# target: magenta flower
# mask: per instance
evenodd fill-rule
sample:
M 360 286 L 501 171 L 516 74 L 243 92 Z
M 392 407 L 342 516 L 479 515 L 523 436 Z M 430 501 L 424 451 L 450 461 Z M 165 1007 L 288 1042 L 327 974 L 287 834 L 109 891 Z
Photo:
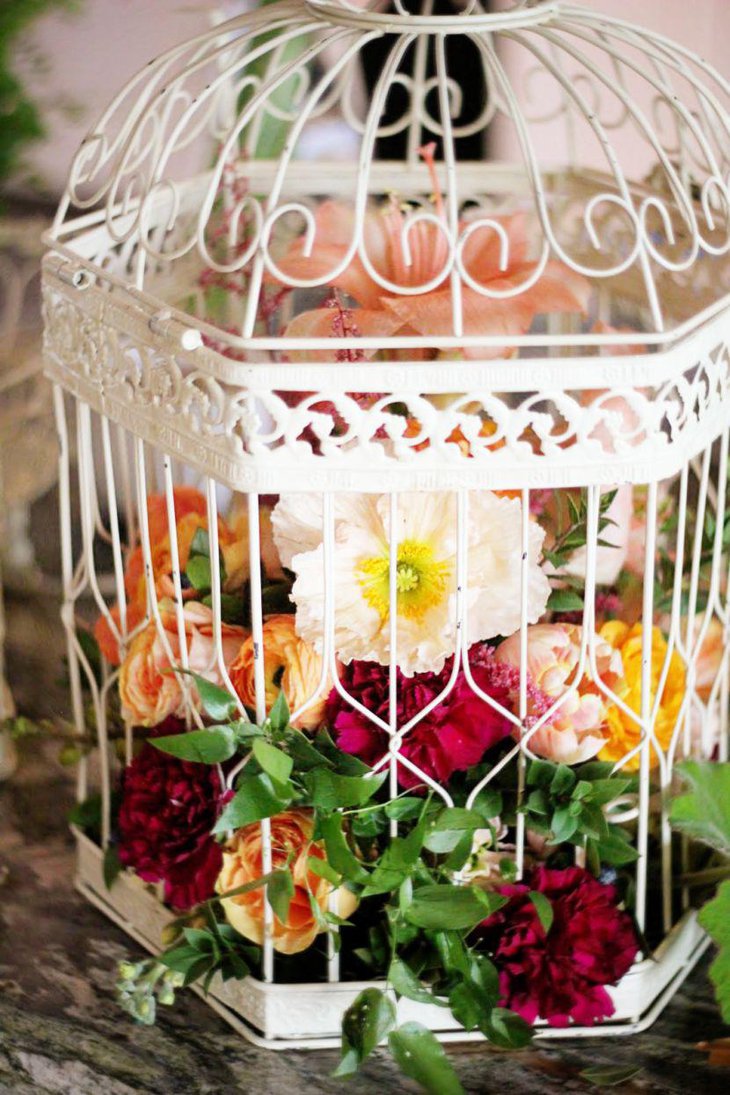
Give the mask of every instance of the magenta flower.
M 463 771 L 480 762 L 488 750 L 510 735 L 511 725 L 505 716 L 491 707 L 472 690 L 462 669 L 449 693 L 405 735 L 399 753 L 437 782 L 445 784 L 456 771 Z M 372 765 L 388 752 L 389 735 L 348 704 L 334 688 L 328 700 L 327 716 L 338 748 Z M 369 711 L 387 722 L 389 715 L 389 668 L 372 662 L 353 662 L 343 670 L 341 682 L 345 690 Z M 440 673 L 420 673 L 409 677 L 397 672 L 397 725 L 402 728 L 444 690 L 452 674 L 453 658 L 449 658 Z M 474 681 L 481 690 L 510 711 L 517 692 L 519 671 L 510 666 L 497 663 L 489 647 L 477 645 L 470 650 L 470 663 Z M 404 788 L 415 788 L 424 782 L 412 771 L 402 763 L 398 767 L 398 782 Z
M 163 882 L 165 902 L 177 911 L 186 910 L 211 897 L 222 862 L 221 848 L 210 835 L 222 804 L 220 779 L 215 767 L 182 761 L 146 743 L 124 772 L 121 803 L 118 820 L 118 848 L 120 861 L 147 882 Z M 155 734 L 171 734 L 185 727 L 178 719 L 168 719 L 156 728 Z
M 638 950 L 637 938 L 630 915 L 618 908 L 618 894 L 615 886 L 603 884 L 582 868 L 572 867 L 562 870 L 538 866 L 519 883 L 498 887 L 498 892 L 509 898 L 508 903 L 481 924 L 478 931 L 481 942 L 492 955 L 499 972 L 501 1003 L 532 1023 L 539 1017 L 553 1027 L 566 1027 L 571 1021 L 583 1025 L 591 1025 L 612 1015 L 615 1007 L 604 986 L 616 984 L 630 969 Z M 549 930 L 545 931 L 530 895 L 534 891 L 542 893 L 551 903 L 553 920 Z

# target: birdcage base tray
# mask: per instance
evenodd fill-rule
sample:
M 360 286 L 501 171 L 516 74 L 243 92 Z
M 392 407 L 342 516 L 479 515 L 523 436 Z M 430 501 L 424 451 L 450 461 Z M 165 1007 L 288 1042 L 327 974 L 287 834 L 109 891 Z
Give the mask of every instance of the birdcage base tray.
M 319 1048 L 338 1045 L 341 1016 L 360 991 L 374 982 L 271 984 L 249 977 L 242 981 L 224 983 L 217 977 L 204 1000 L 247 1040 L 273 1048 Z M 709 939 L 701 929 L 692 910 L 678 922 L 651 958 L 638 962 L 616 988 L 609 990 L 616 1006 L 612 1020 L 598 1027 L 542 1028 L 537 1031 L 540 1038 L 628 1035 L 646 1029 L 653 1023 L 709 945 Z M 74 828 L 77 844 L 76 889 L 151 954 L 162 950 L 162 931 L 172 917 L 153 888 L 127 872 L 120 873 L 109 890 L 104 882 L 103 851 L 86 835 Z M 401 999 L 398 1006 L 400 1021 L 415 1020 L 427 1025 L 444 1041 L 480 1041 L 483 1035 L 465 1032 L 445 1009 Z

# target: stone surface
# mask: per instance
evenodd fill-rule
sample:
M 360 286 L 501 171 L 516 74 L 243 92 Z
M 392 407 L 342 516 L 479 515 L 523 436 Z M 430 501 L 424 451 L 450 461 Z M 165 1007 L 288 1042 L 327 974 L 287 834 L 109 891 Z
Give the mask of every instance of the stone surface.
M 116 961 L 140 950 L 72 889 L 73 847 L 63 819 L 72 799 L 73 779 L 56 763 L 55 746 L 25 742 L 19 771 L 10 784 L 0 784 L 0 861 L 8 870 L 0 889 L 0 1095 L 55 1093 L 62 1095 L 227 1095 L 240 1092 L 267 1095 L 330 1095 L 343 1090 L 343 1083 L 327 1078 L 337 1062 L 333 1052 L 275 1052 L 256 1048 L 237 1036 L 198 997 L 182 994 L 174 1009 L 163 1009 L 157 1027 L 137 1028 L 115 1005 L 113 987 Z M 597 1091 L 579 1075 L 587 1066 L 635 1066 L 642 1070 L 633 1081 L 613 1089 L 625 1095 L 712 1095 L 729 1090 L 730 1070 L 711 1067 L 697 1043 L 721 1037 L 724 1033 L 706 976 L 706 961 L 689 979 L 651 1031 L 637 1037 L 540 1044 L 519 1053 L 497 1053 L 480 1044 L 448 1049 L 468 1093 L 508 1092 L 512 1095 Z M 37 716 L 62 714 L 66 708 L 65 692 L 57 682 L 62 647 L 54 616 L 55 604 L 46 600 L 9 600 L 9 673 L 20 711 Z M 379 1092 L 411 1092 L 417 1089 L 399 1076 L 387 1058 L 379 1053 L 346 1088 L 355 1095 Z

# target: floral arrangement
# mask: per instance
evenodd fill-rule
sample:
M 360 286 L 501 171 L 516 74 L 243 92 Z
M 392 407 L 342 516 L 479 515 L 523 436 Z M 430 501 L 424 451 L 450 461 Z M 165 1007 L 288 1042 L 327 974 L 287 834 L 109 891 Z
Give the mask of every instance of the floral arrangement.
M 614 1013 L 610 991 L 649 947 L 632 918 L 635 815 L 619 808 L 636 795 L 641 744 L 643 496 L 627 485 L 601 495 L 594 605 L 583 604 L 589 505 L 581 490 L 531 491 L 528 515 L 520 492 L 480 490 L 469 493 L 464 576 L 458 589 L 457 501 L 452 493 L 399 493 L 394 529 L 390 495 L 334 494 L 328 567 L 322 494 L 282 494 L 259 502 L 261 576 L 250 574 L 248 510 L 237 495 L 216 522 L 217 559 L 212 556 L 208 504 L 196 488 L 177 486 L 173 498 L 152 494 L 146 501 L 149 544 L 132 548 L 126 560 L 123 598 L 95 622 L 93 641 L 118 676 L 118 721 L 131 755 L 120 779 L 105 864 L 109 885 L 121 868 L 160 888 L 173 918 L 159 958 L 122 965 L 118 999 L 134 1018 L 149 1023 L 182 985 L 261 975 L 265 939 L 271 941 L 281 973 L 321 979 L 326 956 L 338 953 L 341 980 L 373 980 L 343 1016 L 340 1076 L 351 1075 L 384 1038 L 404 1071 L 431 1092 L 462 1090 L 434 1035 L 417 1023 L 397 1024 L 397 997 L 448 1008 L 460 1025 L 502 1047 L 523 1045 L 537 1022 L 559 1027 L 598 1024 Z M 297 237 L 280 256 L 264 299 L 262 323 L 275 323 L 288 279 L 330 280 L 326 301 L 289 319 L 285 335 L 319 335 L 416 333 L 437 336 L 451 330 L 451 293 L 439 274 L 446 260 L 442 205 L 430 147 L 421 151 L 435 184 L 429 217 L 411 223 L 409 256 L 404 249 L 404 209 L 394 200 L 365 214 L 371 269 L 347 255 L 353 229 L 346 208 L 325 201 L 315 213 L 317 247 L 311 254 Z M 558 263 L 540 269 L 530 261 L 524 219 L 518 213 L 469 236 L 462 262 L 473 279 L 498 291 L 523 290 L 497 301 L 464 288 L 465 333 L 514 336 L 545 312 L 586 312 L 586 285 Z M 673 499 L 661 502 L 657 600 L 660 614 L 651 636 L 651 699 L 656 715 L 648 757 L 654 777 L 666 749 L 721 716 L 717 679 L 724 644 L 719 620 L 698 614 L 691 682 L 661 615 L 678 597 L 670 538 L 677 525 Z M 708 527 L 691 576 L 680 575 L 702 610 L 707 609 L 713 528 Z M 236 280 L 206 270 L 200 280 L 206 302 L 246 293 L 246 271 Z M 251 602 L 261 580 L 263 650 L 251 634 Z M 94 804 L 84 803 L 74 821 L 94 830 Z M 366 352 L 334 349 L 331 360 L 365 360 Z M 406 296 L 384 288 L 383 281 L 411 287 Z M 458 601 L 466 608 L 463 634 L 456 625 Z M 451 440 L 469 453 L 469 441 L 456 433 Z
M 149 567 L 137 547 L 127 555 L 124 603 L 98 618 L 93 638 L 118 674 L 119 735 L 131 733 L 132 755 L 120 778 L 104 872 L 110 886 L 122 868 L 159 887 L 173 915 L 158 959 L 122 964 L 118 999 L 134 1018 L 149 1023 L 181 986 L 261 974 L 266 923 L 282 975 L 297 961 L 300 977 L 321 978 L 328 949 L 338 951 L 342 980 L 374 980 L 343 1017 L 342 1076 L 352 1073 L 384 1037 L 401 1066 L 430 1091 L 458 1082 L 432 1033 L 415 1023 L 397 1024 L 396 997 L 448 1007 L 459 1023 L 503 1047 L 524 1045 L 535 1023 L 592 1025 L 612 1016 L 610 992 L 646 947 L 633 922 L 631 866 L 636 857 L 633 824 L 613 822 L 611 808 L 636 793 L 638 732 L 630 714 L 640 710 L 641 630 L 633 612 L 632 544 L 612 519 L 622 501 L 613 491 L 603 497 L 600 521 L 605 570 L 614 579 L 597 594 L 592 664 L 585 658 L 579 585 L 566 576 L 587 538 L 587 504 L 579 491 L 530 514 L 524 684 L 518 614 L 521 499 L 484 490 L 469 499 L 468 633 L 463 650 L 453 625 L 456 578 L 453 504 L 448 495 L 400 496 L 396 567 L 397 665 L 391 666 L 388 583 L 390 545 L 383 496 L 337 496 L 334 505 L 335 659 L 326 665 L 321 496 L 283 495 L 261 504 L 264 720 L 256 718 L 256 658 L 250 625 L 249 521 L 237 495 L 218 522 L 218 581 L 214 583 L 205 499 L 192 487 L 173 491 L 180 579 L 175 579 L 165 497 L 148 496 Z M 652 651 L 657 744 L 663 751 L 674 734 L 687 692 L 684 667 L 657 626 Z M 696 667 L 696 692 L 708 702 L 722 655 L 721 637 L 711 622 Z M 94 802 L 74 811 L 75 822 L 95 831 Z M 212 585 L 220 586 L 221 620 L 216 625 Z M 268 861 L 260 827 L 265 819 L 271 832 Z M 157 623 L 145 613 L 150 595 L 157 603 Z M 130 630 L 125 642 L 119 626 L 122 613 Z

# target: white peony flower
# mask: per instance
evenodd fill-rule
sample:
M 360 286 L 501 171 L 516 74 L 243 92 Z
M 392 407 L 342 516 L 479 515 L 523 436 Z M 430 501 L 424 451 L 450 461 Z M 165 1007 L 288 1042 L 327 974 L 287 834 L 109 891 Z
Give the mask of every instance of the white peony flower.
M 440 670 L 456 644 L 456 601 L 457 505 L 454 493 L 400 493 L 397 508 L 397 663 L 404 674 Z M 334 598 L 335 648 L 341 661 L 362 660 L 390 664 L 389 583 L 389 495 L 339 495 L 334 502 L 334 551 L 331 594 Z M 471 493 L 469 507 L 467 587 L 468 644 L 514 632 L 520 625 L 521 501 L 484 491 Z M 283 564 L 297 575 L 293 588 L 298 634 L 321 650 L 324 630 L 324 565 L 322 499 L 320 495 L 282 495 L 272 515 L 275 541 Z M 527 622 L 537 622 L 545 609 L 551 588 L 538 562 L 545 532 L 534 522 L 529 523 Z

